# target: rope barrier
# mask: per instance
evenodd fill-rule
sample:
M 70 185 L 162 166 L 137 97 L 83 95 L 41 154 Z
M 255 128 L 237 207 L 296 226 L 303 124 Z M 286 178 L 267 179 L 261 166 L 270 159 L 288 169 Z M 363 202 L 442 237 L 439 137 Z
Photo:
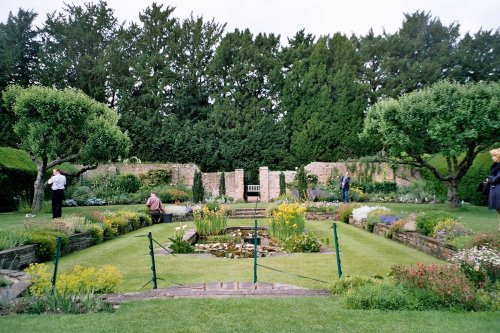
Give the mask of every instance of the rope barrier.
M 331 282 L 328 282 L 321 280 L 305 276 L 292 273 L 287 272 L 273 268 L 259 264 L 256 265 L 271 270 L 285 274 L 293 276 L 296 276 L 301 278 L 308 279 L 323 283 L 329 284 Z

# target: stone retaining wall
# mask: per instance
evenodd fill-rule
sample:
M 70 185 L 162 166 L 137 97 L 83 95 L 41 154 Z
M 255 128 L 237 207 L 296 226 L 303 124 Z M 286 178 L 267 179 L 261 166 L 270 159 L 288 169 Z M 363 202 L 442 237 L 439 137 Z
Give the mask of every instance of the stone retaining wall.
M 4 269 L 17 270 L 23 269 L 31 264 L 40 262 L 37 256 L 36 251 L 38 245 L 26 245 L 11 249 L 0 251 L 0 268 Z M 94 241 L 90 232 L 84 232 L 86 233 L 81 233 L 70 236 L 66 245 L 61 248 L 61 256 L 90 247 L 94 245 Z
M 18 270 L 25 267 L 29 266 L 29 264 L 38 262 L 36 254 L 36 250 L 38 245 L 26 245 L 11 249 L 0 251 L 0 268 L 5 269 L 14 270 Z
M 336 219 L 336 213 L 332 212 L 306 212 L 306 220 L 332 220 L 332 221 Z
M 392 240 L 399 242 L 416 249 L 443 260 L 447 260 L 457 253 L 457 248 L 453 246 L 440 241 L 432 237 L 426 236 L 416 232 L 402 231 L 404 232 L 394 232 L 392 235 Z M 388 232 L 390 227 L 382 223 L 377 223 L 374 227 L 373 233 L 378 235 L 385 236 Z M 351 216 L 349 219 L 349 224 L 362 229 L 365 229 L 366 219 L 362 219 L 361 221 L 355 221 Z
M 61 256 L 63 256 L 71 253 L 77 251 L 85 249 L 90 247 L 94 245 L 94 240 L 91 233 L 89 232 L 85 232 L 69 236 L 69 239 L 67 245 L 62 247 L 61 252 Z

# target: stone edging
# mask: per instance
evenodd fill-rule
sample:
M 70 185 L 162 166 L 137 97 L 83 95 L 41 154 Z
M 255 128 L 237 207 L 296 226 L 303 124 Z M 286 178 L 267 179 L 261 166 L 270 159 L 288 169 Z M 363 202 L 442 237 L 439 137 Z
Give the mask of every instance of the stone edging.
M 36 252 L 38 245 L 34 244 L 35 245 L 26 245 L 6 250 L 0 251 L 0 268 L 3 268 L 13 270 L 19 270 L 30 265 L 31 264 L 40 262 L 37 256 Z M 68 237 L 68 242 L 61 250 L 61 256 L 90 247 L 94 245 L 94 240 L 90 232 L 85 232 L 72 235 Z
M 392 240 L 416 249 L 443 260 L 447 260 L 449 259 L 458 252 L 457 248 L 452 245 L 440 241 L 435 238 L 423 235 L 416 232 L 394 232 L 392 235 Z M 382 223 L 377 223 L 374 227 L 373 233 L 379 235 L 386 236 L 389 231 L 389 227 Z M 365 229 L 366 219 L 362 219 L 361 221 L 355 221 L 350 215 L 349 224 L 361 229 Z

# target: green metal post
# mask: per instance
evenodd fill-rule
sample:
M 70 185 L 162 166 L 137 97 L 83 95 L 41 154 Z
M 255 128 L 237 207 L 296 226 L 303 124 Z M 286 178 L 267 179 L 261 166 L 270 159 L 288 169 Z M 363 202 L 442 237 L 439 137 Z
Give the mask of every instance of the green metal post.
M 149 241 L 149 245 L 150 253 L 152 264 L 151 269 L 153 273 L 153 277 L 152 282 L 153 280 L 153 289 L 157 289 L 157 280 L 154 255 L 153 243 L 152 234 L 150 231 L 148 234 Z
M 60 254 L 61 242 L 61 237 L 57 237 L 56 244 L 56 250 L 54 256 L 54 270 L 52 280 L 52 293 L 54 293 L 55 289 L 56 281 L 57 277 L 58 263 Z
M 257 246 L 257 219 L 255 219 L 254 222 L 254 273 L 253 282 L 254 284 L 257 283 L 257 255 L 258 251 Z
M 337 233 L 337 227 L 336 223 L 333 223 L 333 227 L 334 239 L 335 245 L 336 257 L 338 272 L 339 280 L 342 276 L 342 273 L 341 264 L 339 247 Z

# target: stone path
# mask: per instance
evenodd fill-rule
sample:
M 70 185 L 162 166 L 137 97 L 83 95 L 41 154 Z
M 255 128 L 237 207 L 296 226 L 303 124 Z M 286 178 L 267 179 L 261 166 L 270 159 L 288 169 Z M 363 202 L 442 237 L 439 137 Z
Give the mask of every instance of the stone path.
M 6 297 L 12 299 L 16 298 L 24 292 L 28 287 L 31 283 L 30 278 L 26 273 L 19 271 L 14 270 L 0 269 L 0 277 L 8 281 L 10 285 L 5 287 L 0 287 L 0 297 Z
M 218 298 L 241 297 L 320 297 L 328 296 L 331 294 L 326 290 L 314 290 L 286 284 L 261 282 L 256 284 L 249 282 L 220 282 L 216 283 L 204 283 L 160 289 L 111 295 L 107 295 L 105 298 L 108 302 L 115 303 L 119 303 L 136 300 L 170 298 L 174 299 L 179 298 Z

